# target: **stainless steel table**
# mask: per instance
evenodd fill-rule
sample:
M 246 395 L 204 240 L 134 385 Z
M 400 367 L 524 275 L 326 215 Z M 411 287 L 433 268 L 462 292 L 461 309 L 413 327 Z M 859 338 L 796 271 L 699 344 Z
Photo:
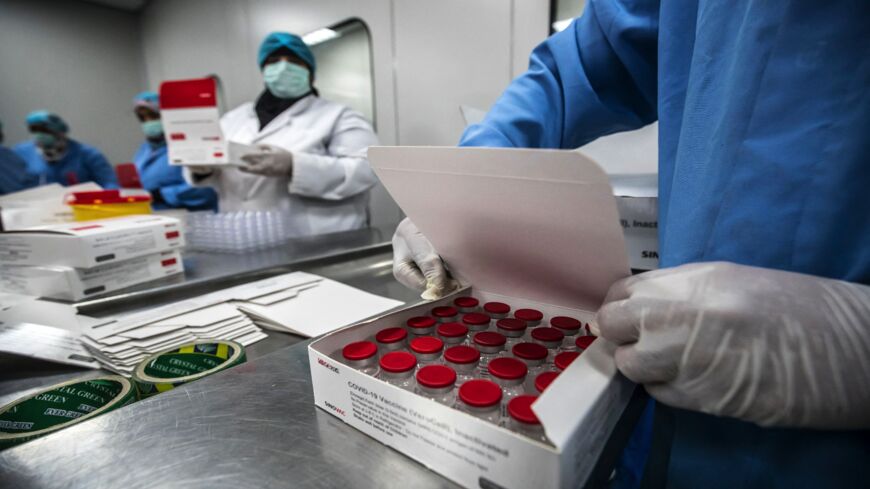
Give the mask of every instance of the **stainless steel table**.
M 0 488 L 72 488 L 209 487 L 404 488 L 455 487 L 449 481 L 395 451 L 375 441 L 314 406 L 305 340 L 289 335 L 275 334 L 251 347 L 249 363 L 134 404 L 60 432 L 0 453 Z M 360 245 L 329 253 L 314 253 L 295 261 L 284 256 L 284 262 L 226 274 L 234 266 L 233 255 L 192 255 L 195 264 L 212 263 L 211 278 L 198 279 L 205 270 L 192 267 L 187 288 L 177 283 L 163 290 L 146 290 L 85 305 L 95 315 L 114 310 L 148 307 L 218 287 L 293 270 L 305 270 L 332 278 L 371 292 L 410 302 L 419 298 L 392 279 L 390 246 L 361 240 Z M 6 391 L 52 384 L 83 372 L 37 364 L 18 363 L 17 376 L 0 381 L 0 387 Z M 602 456 L 589 487 L 602 487 L 644 401 L 640 396 L 628 407 Z M 8 375 L 7 367 L 0 365 L 3 378 Z

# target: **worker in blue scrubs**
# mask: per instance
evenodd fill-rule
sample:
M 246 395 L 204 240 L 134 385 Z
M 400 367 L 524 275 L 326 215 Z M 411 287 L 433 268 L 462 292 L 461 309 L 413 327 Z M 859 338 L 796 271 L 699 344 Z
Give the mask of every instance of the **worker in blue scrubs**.
M 0 195 L 20 191 L 37 185 L 37 179 L 32 175 L 27 172 L 27 166 L 24 160 L 20 158 L 17 154 L 4 145 L 4 136 L 2 122 L 0 122 Z
M 601 136 L 659 122 L 659 229 L 661 269 L 615 283 L 595 320 L 600 334 L 618 345 L 614 361 L 627 377 L 643 385 L 655 400 L 656 419 L 672 419 L 670 454 L 658 459 L 667 461 L 666 488 L 780 488 L 867 487 L 865 466 L 870 459 L 870 176 L 870 64 L 866 55 L 870 40 L 870 2 L 818 2 L 814 0 L 705 2 L 699 1 L 589 0 L 584 15 L 534 49 L 528 71 L 512 82 L 481 123 L 469 127 L 460 139 L 463 146 L 577 148 Z M 448 289 L 450 281 L 433 247 L 409 221 L 404 221 L 394 237 L 394 275 L 408 286 Z M 620 487 L 637 486 L 636 480 L 615 482 Z
M 158 95 L 154 92 L 143 92 L 134 97 L 134 110 L 146 139 L 135 153 L 133 161 L 137 169 L 142 186 L 152 194 L 152 208 L 157 209 L 182 208 L 190 210 L 217 210 L 217 196 L 215 191 L 208 187 L 192 187 L 183 179 L 181 166 L 168 165 L 167 148 L 160 116 Z
M 104 188 L 117 188 L 117 179 L 113 168 L 102 153 L 96 148 L 68 137 L 69 128 L 66 122 L 58 115 L 44 110 L 40 110 L 29 113 L 25 121 L 32 136 L 32 141 L 20 143 L 14 147 L 14 151 L 27 162 L 28 172 L 37 178 L 40 185 L 52 183 L 56 183 L 66 186 L 93 181 Z

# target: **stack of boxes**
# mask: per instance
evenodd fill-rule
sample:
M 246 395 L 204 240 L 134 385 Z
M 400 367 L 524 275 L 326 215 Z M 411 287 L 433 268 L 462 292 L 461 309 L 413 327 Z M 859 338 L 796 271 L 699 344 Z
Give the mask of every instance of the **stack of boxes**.
M 154 215 L 136 215 L 96 221 L 68 223 L 0 233 L 0 291 L 31 295 L 60 300 L 76 301 L 115 291 L 120 289 L 182 273 L 183 267 L 180 250 L 185 245 L 182 227 L 178 219 Z

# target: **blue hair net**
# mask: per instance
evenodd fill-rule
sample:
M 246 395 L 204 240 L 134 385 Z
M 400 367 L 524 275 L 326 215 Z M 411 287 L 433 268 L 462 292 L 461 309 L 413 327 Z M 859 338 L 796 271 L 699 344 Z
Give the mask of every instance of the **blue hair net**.
M 268 56 L 283 47 L 288 49 L 292 52 L 307 64 L 313 76 L 316 68 L 315 57 L 308 47 L 300 37 L 294 34 L 283 32 L 273 32 L 266 37 L 261 44 L 258 54 L 258 64 L 262 68 Z
M 53 131 L 65 134 L 68 132 L 69 128 L 66 122 L 58 115 L 45 110 L 37 110 L 28 114 L 26 118 L 26 122 L 28 126 L 40 125 L 44 126 Z
M 154 111 L 155 112 L 159 112 L 160 109 L 159 104 L 159 97 L 157 93 L 152 91 L 143 91 L 135 96 L 133 100 L 134 107 L 144 107 Z

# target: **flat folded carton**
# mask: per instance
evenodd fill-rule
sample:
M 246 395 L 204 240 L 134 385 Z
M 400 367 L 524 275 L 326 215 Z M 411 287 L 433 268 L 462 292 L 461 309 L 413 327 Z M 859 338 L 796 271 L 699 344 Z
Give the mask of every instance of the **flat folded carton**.
M 180 251 L 173 250 L 147 255 L 85 269 L 58 265 L 34 266 L 0 266 L 0 291 L 17 293 L 67 301 L 77 301 L 182 273 L 184 269 Z
M 628 275 L 629 268 L 615 200 L 606 175 L 594 162 L 576 152 L 535 150 L 464 148 L 375 148 L 369 150 L 369 161 L 397 203 L 437 249 L 454 276 L 472 287 L 459 293 L 487 301 L 507 302 L 515 309 L 528 307 L 541 310 L 547 318 L 562 314 L 590 323 L 612 283 Z M 382 328 L 403 326 L 410 317 L 427 314 L 434 306 L 450 304 L 455 296 L 418 305 L 328 334 L 308 346 L 316 405 L 377 440 L 409 456 L 438 473 L 466 487 L 547 488 L 580 487 L 587 480 L 636 386 L 618 373 L 613 358 L 615 346 L 599 338 L 551 384 L 532 406 L 552 444 L 542 443 L 362 373 L 346 365 L 341 354 L 344 344 L 371 338 Z
M 179 219 L 156 215 L 136 215 L 100 220 L 60 224 L 0 233 L 0 265 L 29 265 L 33 266 L 58 265 L 79 268 L 88 268 L 160 252 L 181 249 L 185 243 Z

